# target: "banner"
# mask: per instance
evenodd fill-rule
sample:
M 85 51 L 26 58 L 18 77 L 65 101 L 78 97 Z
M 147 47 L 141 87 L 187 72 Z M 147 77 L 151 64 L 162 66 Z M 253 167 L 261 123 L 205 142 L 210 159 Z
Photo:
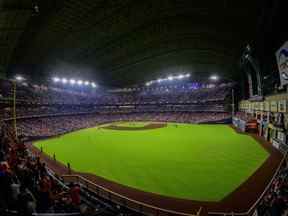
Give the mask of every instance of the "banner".
M 275 101 L 271 101 L 270 104 L 270 111 L 273 112 L 278 112 L 278 103 Z
M 281 85 L 283 88 L 283 86 L 288 84 L 288 41 L 282 45 L 282 46 L 276 53 L 276 57 L 278 65 L 279 72 Z
M 282 100 L 278 101 L 278 111 L 282 113 L 286 113 L 286 111 L 287 105 L 286 107 L 287 103 L 286 100 Z
M 264 111 L 270 111 L 270 103 L 267 101 L 265 101 L 264 104 Z

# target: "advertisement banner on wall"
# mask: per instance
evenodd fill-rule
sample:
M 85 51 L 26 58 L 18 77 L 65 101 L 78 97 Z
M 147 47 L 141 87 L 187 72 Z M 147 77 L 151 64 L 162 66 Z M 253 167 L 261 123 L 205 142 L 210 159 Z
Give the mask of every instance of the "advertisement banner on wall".
M 278 111 L 282 113 L 286 113 L 286 109 L 287 105 L 286 107 L 287 103 L 286 100 L 282 100 L 278 101 Z
M 264 102 L 264 111 L 270 111 L 270 103 L 268 102 Z
M 280 79 L 281 84 L 282 88 L 283 86 L 288 84 L 288 41 L 286 41 L 282 46 L 276 53 L 276 57 L 278 66 Z
M 270 104 L 270 108 L 271 112 L 277 112 L 278 110 L 278 105 L 277 101 L 271 101 Z

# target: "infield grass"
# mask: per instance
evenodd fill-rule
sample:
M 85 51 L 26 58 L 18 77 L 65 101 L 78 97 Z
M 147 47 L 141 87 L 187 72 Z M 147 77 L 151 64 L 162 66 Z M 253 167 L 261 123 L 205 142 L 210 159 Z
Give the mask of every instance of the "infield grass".
M 180 124 L 170 123 L 167 127 L 148 130 L 116 130 L 92 128 L 85 129 L 58 137 L 36 142 L 36 147 L 42 147 L 45 153 L 51 156 L 55 153 L 57 160 L 65 164 L 69 162 L 74 170 L 81 172 L 90 173 L 100 176 L 112 181 L 144 191 L 167 196 L 202 201 L 219 201 L 232 192 L 243 183 L 259 168 L 269 155 L 256 140 L 249 136 L 238 134 L 227 125 L 202 125 Z M 122 122 L 118 125 L 136 127 L 143 126 L 143 122 L 126 123 Z

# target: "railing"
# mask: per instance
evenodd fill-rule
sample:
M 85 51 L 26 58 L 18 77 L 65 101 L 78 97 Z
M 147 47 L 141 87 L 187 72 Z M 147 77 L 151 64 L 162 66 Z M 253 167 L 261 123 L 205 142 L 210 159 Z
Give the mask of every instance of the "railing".
M 65 182 L 77 182 L 81 184 L 91 191 L 95 192 L 97 195 L 115 203 L 133 210 L 143 214 L 151 215 L 168 216 L 176 215 L 181 216 L 199 216 L 202 212 L 202 207 L 200 207 L 196 214 L 190 214 L 176 211 L 167 209 L 161 208 L 151 205 L 129 198 L 125 196 L 112 191 L 89 180 L 79 175 L 63 175 L 62 177 Z M 270 188 L 273 182 L 279 173 L 280 169 L 284 162 L 287 158 L 288 155 L 286 151 L 283 157 L 276 170 L 272 178 L 260 196 L 255 202 L 249 209 L 248 211 L 244 212 L 214 212 L 212 211 L 208 212 L 208 215 L 227 216 L 249 216 L 254 214 L 257 206 Z
M 268 185 L 267 185 L 265 189 L 255 203 L 250 207 L 248 211 L 244 212 L 237 213 L 233 212 L 208 212 L 208 215 L 229 216 L 247 216 L 254 215 L 255 211 L 257 207 L 257 206 L 265 195 L 270 188 L 273 182 L 279 173 L 280 169 L 284 162 L 287 158 L 287 151 L 284 156 L 278 166 L 277 169 L 274 174 Z
M 149 215 L 166 216 L 170 216 L 174 215 L 181 216 L 201 216 L 202 207 L 200 207 L 196 214 L 190 214 L 172 210 L 161 208 L 148 204 L 129 198 L 125 196 L 112 191 L 89 180 L 79 175 L 63 175 L 64 182 L 77 182 L 83 185 L 89 190 L 93 191 L 97 195 L 115 203 L 126 207 L 135 211 Z M 273 182 L 279 173 L 280 169 L 284 162 L 287 158 L 287 153 L 286 153 L 279 164 L 272 178 L 267 186 L 255 203 L 250 207 L 248 211 L 244 212 L 208 212 L 208 215 L 235 216 L 249 216 L 254 214 L 257 206 L 270 188 Z
M 112 191 L 89 180 L 81 176 L 77 175 L 63 175 L 62 178 L 63 178 L 65 182 L 77 182 L 81 184 L 87 188 L 88 190 L 92 191 L 97 194 L 96 195 L 106 199 L 116 204 L 123 206 L 139 213 L 145 214 L 147 215 L 168 216 L 200 216 L 202 209 L 202 207 L 200 207 L 196 214 L 190 214 L 176 211 L 162 208 L 158 207 L 138 201 Z

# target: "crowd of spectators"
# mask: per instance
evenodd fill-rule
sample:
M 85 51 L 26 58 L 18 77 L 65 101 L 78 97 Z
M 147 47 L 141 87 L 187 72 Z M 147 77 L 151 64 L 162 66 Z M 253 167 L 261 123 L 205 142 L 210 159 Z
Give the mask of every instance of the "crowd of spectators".
M 101 114 L 110 113 L 140 113 L 179 112 L 223 112 L 224 109 L 223 104 L 215 104 L 205 103 L 207 104 L 183 105 L 144 105 L 138 106 L 134 105 L 126 106 L 119 106 L 115 105 L 105 106 L 76 106 L 72 105 L 58 106 L 17 106 L 16 111 L 16 117 L 19 118 L 38 117 L 53 116 L 77 114 L 90 114 L 103 113 Z M 0 110 L 0 119 L 8 119 L 13 118 L 13 107 L 5 107 Z
M 17 118 L 22 117 L 22 118 L 27 117 L 39 116 L 60 115 L 71 114 L 91 113 L 96 112 L 94 107 L 92 106 L 77 106 L 68 105 L 64 106 L 17 106 L 16 109 L 16 116 Z M 8 119 L 13 117 L 13 107 L 7 107 L 5 108 L 0 109 L 0 113 L 1 111 L 0 117 L 3 119 Z M 102 109 L 98 110 L 99 111 Z
M 72 182 L 66 185 L 48 167 L 38 156 L 33 155 L 21 139 L 16 140 L 12 126 L 6 123 L 0 122 L 1 129 L 0 132 L 0 216 L 21 216 L 44 215 L 65 215 L 94 216 L 98 215 L 105 216 L 126 216 L 143 215 L 120 206 L 108 200 L 103 199 L 92 192 L 87 190 L 85 186 Z
M 269 190 L 267 191 L 259 205 L 258 204 L 257 212 L 259 216 L 278 216 L 287 214 L 288 206 L 288 167 L 286 163 L 284 163 L 279 173 L 272 183 L 272 184 Z
M 145 88 L 119 92 L 107 91 L 74 91 L 52 87 L 39 86 L 22 83 L 17 83 L 16 94 L 17 133 L 20 140 L 15 140 L 14 128 L 12 126 L 14 115 L 13 100 L 15 89 L 11 82 L 4 80 L 0 80 L 0 120 L 6 120 L 1 126 L 0 143 L 0 215 L 5 209 L 14 210 L 20 215 L 30 215 L 35 212 L 47 213 L 54 212 L 80 212 L 81 208 L 80 191 L 79 185 L 72 184 L 66 189 L 56 179 L 52 177 L 45 164 L 28 150 L 24 144 L 26 138 L 36 138 L 53 136 L 84 128 L 93 127 L 100 124 L 117 121 L 145 121 L 168 122 L 197 123 L 216 122 L 231 118 L 230 114 L 224 112 L 225 100 L 228 96 L 232 85 L 223 85 L 210 88 L 192 88 L 188 86 L 163 86 L 156 88 Z M 120 210 L 116 208 L 113 215 L 119 215 Z
M 2 128 L 0 136 L 0 199 L 0 215 L 5 213 L 4 210 L 14 212 L 21 216 L 29 216 L 36 212 L 46 213 L 47 212 L 80 212 L 80 193 L 78 185 L 71 184 L 69 190 L 64 190 L 62 186 L 49 174 L 45 163 L 41 162 L 39 157 L 33 156 L 22 142 L 16 140 L 13 131 L 9 126 L 2 124 Z
M 128 91 L 114 92 L 102 90 L 91 92 L 65 90 L 57 88 L 50 88 L 41 86 L 17 84 L 17 102 L 32 105 L 38 104 L 45 105 L 112 105 L 123 105 L 128 104 L 132 105 L 147 104 L 185 104 L 214 101 L 222 101 L 230 94 L 231 84 L 225 84 L 213 87 L 214 88 L 207 88 L 190 89 L 189 86 L 162 86 L 157 88 L 149 89 L 142 88 L 134 91 Z M 13 99 L 13 87 L 11 83 L 2 80 L 0 83 L 0 99 L 5 100 Z
M 23 117 L 17 119 L 17 134 L 22 139 L 55 136 L 79 129 L 93 127 L 100 124 L 117 121 L 145 121 L 164 122 L 197 123 L 220 122 L 231 118 L 231 113 L 224 112 L 226 103 L 225 99 L 230 95 L 231 85 L 224 85 L 208 88 L 191 89 L 187 87 L 172 86 L 168 87 L 164 86 L 152 89 L 142 89 L 129 91 L 92 93 L 63 90 L 56 88 L 49 88 L 41 86 L 17 85 L 17 117 Z M 31 215 L 35 212 L 47 213 L 56 212 L 80 212 L 82 203 L 80 194 L 81 190 L 79 185 L 71 183 L 68 188 L 63 186 L 49 171 L 45 164 L 28 150 L 22 141 L 16 140 L 11 120 L 7 120 L 5 124 L 1 122 L 0 143 L 0 216 L 7 209 L 15 211 L 21 216 Z M 258 206 L 257 211 L 259 216 L 271 216 L 282 215 L 288 204 L 288 171 L 287 166 L 283 166 L 279 174 L 273 182 L 271 187 Z M 13 95 L 11 83 L 1 80 L 0 85 L 0 120 L 12 118 L 13 114 L 11 103 Z M 252 117 L 239 111 L 235 116 L 245 121 L 249 121 Z
M 250 122 L 248 121 L 255 119 L 253 116 L 253 115 L 243 112 L 237 112 L 235 115 L 235 117 L 240 119 L 246 122 Z
M 104 89 L 87 92 L 78 89 L 78 91 L 66 89 L 25 84 L 26 83 L 18 83 L 16 93 L 16 112 L 14 113 L 13 103 L 14 89 L 10 81 L 0 79 L 0 119 L 6 119 L 13 118 L 15 113 L 17 118 L 58 115 L 104 113 L 124 113 L 165 112 L 224 112 L 229 110 L 229 97 L 232 84 L 224 84 L 212 87 L 203 87 L 195 88 L 190 84 L 163 86 L 148 88 L 120 89 L 119 91 L 105 90 Z
M 170 113 L 164 112 L 166 113 L 140 113 L 118 114 L 94 114 L 72 115 L 53 117 L 34 118 L 20 119 L 17 122 L 18 130 L 18 134 L 24 137 L 44 137 L 53 136 L 84 128 L 94 127 L 95 125 L 109 122 L 120 121 L 143 121 L 166 122 L 195 123 L 218 122 L 230 118 L 230 113 L 194 113 L 174 112 Z

